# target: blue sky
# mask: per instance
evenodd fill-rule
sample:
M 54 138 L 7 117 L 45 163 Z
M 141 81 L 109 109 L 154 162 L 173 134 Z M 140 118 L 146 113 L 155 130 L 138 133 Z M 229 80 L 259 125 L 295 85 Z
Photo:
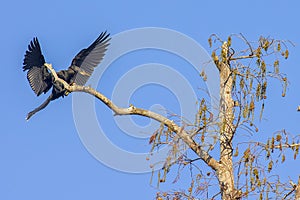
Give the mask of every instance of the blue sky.
M 0 82 L 2 87 L 1 103 L 0 166 L 0 199 L 14 200 L 21 199 L 153 199 L 156 191 L 149 183 L 151 174 L 132 174 L 117 171 L 102 164 L 89 153 L 81 141 L 74 123 L 72 109 L 72 100 L 70 96 L 54 101 L 45 109 L 32 118 L 29 122 L 24 121 L 26 114 L 41 103 L 46 97 L 36 98 L 26 79 L 26 74 L 21 70 L 25 51 L 30 40 L 34 37 L 38 37 L 46 60 L 58 70 L 68 67 L 73 57 L 83 48 L 88 46 L 105 29 L 113 35 L 135 28 L 152 27 L 161 27 L 175 30 L 192 38 L 208 50 L 207 38 L 214 32 L 223 38 L 232 33 L 242 33 L 251 40 L 255 40 L 261 35 L 292 40 L 297 46 L 290 49 L 290 59 L 281 64 L 282 69 L 288 76 L 290 83 L 286 98 L 281 98 L 280 83 L 275 83 L 270 88 L 265 111 L 265 121 L 260 125 L 267 135 L 283 128 L 292 133 L 299 134 L 298 124 L 300 117 L 296 110 L 297 105 L 300 104 L 299 82 L 300 29 L 298 25 L 300 3 L 296 1 L 243 1 L 213 1 L 209 2 L 191 1 L 109 1 L 62 1 L 54 0 L 45 2 L 41 1 L 18 1 L 12 0 L 3 2 L 0 9 L 1 29 L 1 58 L 2 74 Z M 97 89 L 108 95 L 113 85 L 127 70 L 147 62 L 161 62 L 175 68 L 192 80 L 198 80 L 191 70 L 182 70 L 183 66 L 188 64 L 176 57 L 160 52 L 144 51 L 126 55 L 116 61 L 103 76 Z M 96 102 L 98 120 L 111 135 L 107 136 L 116 144 L 130 151 L 144 152 L 150 149 L 147 139 L 136 139 L 124 134 L 116 127 L 109 126 L 112 119 L 110 111 L 100 103 Z M 140 107 L 148 108 L 155 103 L 165 104 L 168 109 L 177 112 L 178 103 L 173 95 L 159 87 L 149 87 L 140 88 L 133 96 L 131 101 Z M 296 176 L 300 174 L 298 161 L 287 162 L 279 172 L 285 176 Z M 140 120 L 140 124 L 148 124 L 147 120 Z

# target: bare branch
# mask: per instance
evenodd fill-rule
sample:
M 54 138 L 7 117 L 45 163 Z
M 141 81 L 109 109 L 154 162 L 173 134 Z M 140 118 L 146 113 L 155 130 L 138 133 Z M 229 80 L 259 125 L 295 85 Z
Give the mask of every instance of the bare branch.
M 241 32 L 240 35 L 242 38 L 246 43 L 249 47 L 251 52 L 252 53 L 248 56 L 252 56 L 254 53 L 252 47 L 248 41 Z
M 246 56 L 232 57 L 231 56 L 230 60 L 234 60 L 245 59 L 257 57 L 256 55 L 246 55 Z
M 115 115 L 138 115 L 150 118 L 162 123 L 176 133 L 178 137 L 182 139 L 185 143 L 187 145 L 209 166 L 216 171 L 219 169 L 219 163 L 200 146 L 202 145 L 197 144 L 184 129 L 180 127 L 173 121 L 163 116 L 151 111 L 135 107 L 135 106 L 131 105 L 127 108 L 122 108 L 115 105 L 112 101 L 102 94 L 98 92 L 92 88 L 87 86 L 82 86 L 74 84 L 75 85 L 70 85 L 66 82 L 58 77 L 56 73 L 51 64 L 45 63 L 44 65 L 50 70 L 53 76 L 55 81 L 59 81 L 64 85 L 65 89 L 70 92 L 84 92 L 92 95 L 101 101 L 115 113 Z

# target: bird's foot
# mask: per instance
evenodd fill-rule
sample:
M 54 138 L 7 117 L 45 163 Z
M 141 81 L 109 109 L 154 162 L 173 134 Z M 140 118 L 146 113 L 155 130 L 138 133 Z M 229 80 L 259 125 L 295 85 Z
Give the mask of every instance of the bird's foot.
M 67 89 L 64 94 L 66 96 L 68 96 L 70 93 Z
M 66 90 L 64 94 L 66 96 L 68 96 L 71 92 L 67 90 Z M 68 85 L 72 86 L 76 84 L 75 83 L 73 82 Z

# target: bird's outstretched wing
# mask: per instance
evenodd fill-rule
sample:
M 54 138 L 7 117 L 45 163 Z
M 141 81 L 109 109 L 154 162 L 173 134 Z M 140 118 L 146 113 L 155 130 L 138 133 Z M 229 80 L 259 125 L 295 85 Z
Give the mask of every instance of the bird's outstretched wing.
M 75 71 L 74 75 L 71 79 L 70 83 L 75 83 L 79 85 L 83 85 L 86 83 L 93 72 L 95 67 L 100 63 L 104 56 L 107 49 L 108 43 L 110 39 L 108 34 L 106 32 L 102 32 L 98 38 L 87 48 L 86 49 L 82 49 L 75 57 L 72 61 L 71 66 L 68 68 Z
M 27 78 L 32 89 L 38 97 L 41 93 L 45 93 L 51 88 L 52 84 L 52 80 L 51 75 L 48 71 L 46 67 L 44 66 L 45 60 L 43 55 L 42 55 L 40 46 L 37 38 L 34 38 L 30 43 L 28 46 L 28 50 L 26 51 L 23 63 L 23 71 L 24 71 L 28 70 L 27 74 Z

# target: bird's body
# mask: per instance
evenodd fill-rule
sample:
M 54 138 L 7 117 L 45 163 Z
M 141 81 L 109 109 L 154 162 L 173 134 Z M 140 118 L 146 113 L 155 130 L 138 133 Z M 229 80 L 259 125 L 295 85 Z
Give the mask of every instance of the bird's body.
M 26 52 L 23 64 L 23 71 L 28 70 L 27 74 L 27 78 L 32 89 L 38 97 L 41 93 L 47 93 L 52 87 L 52 91 L 50 95 L 43 104 L 29 113 L 26 118 L 28 120 L 33 115 L 44 108 L 53 100 L 66 95 L 66 90 L 61 82 L 55 81 L 53 76 L 44 65 L 45 61 L 44 57 L 42 54 L 40 46 L 37 38 L 34 38 L 30 43 Z M 82 50 L 75 56 L 70 65 L 68 69 L 59 71 L 57 72 L 57 76 L 65 81 L 69 84 L 73 84 L 84 85 L 87 81 L 91 75 L 94 69 L 102 60 L 110 40 L 109 35 L 104 32 L 87 48 Z

